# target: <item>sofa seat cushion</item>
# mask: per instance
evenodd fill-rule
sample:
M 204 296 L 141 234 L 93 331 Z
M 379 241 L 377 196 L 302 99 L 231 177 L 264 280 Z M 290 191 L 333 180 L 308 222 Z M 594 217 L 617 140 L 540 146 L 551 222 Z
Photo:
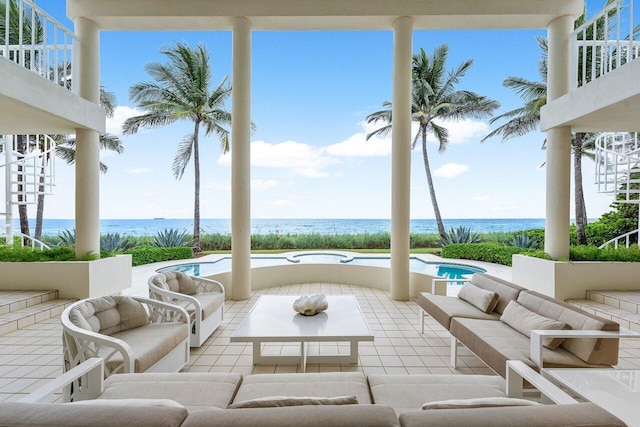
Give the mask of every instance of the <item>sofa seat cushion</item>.
M 224 304 L 224 294 L 216 292 L 208 292 L 204 293 L 198 293 L 190 296 L 198 300 L 202 308 L 202 319 L 205 319 L 215 312 L 219 308 Z M 189 302 L 183 299 L 177 301 L 178 305 L 182 306 L 184 308 L 191 314 L 194 310 L 193 305 L 189 304 Z
M 220 411 L 200 411 L 190 414 L 182 425 L 184 427 L 244 427 L 249 426 L 272 427 L 351 427 L 355 426 L 362 427 L 399 427 L 400 424 L 392 408 L 379 405 L 341 405 L 339 406 L 304 406 L 265 408 L 239 409 Z
M 98 399 L 127 399 L 131 398 L 148 399 L 171 399 L 181 404 L 191 412 L 206 409 L 224 409 L 230 404 L 242 379 L 241 375 L 236 373 L 145 373 L 141 374 L 122 374 L 109 376 L 105 381 L 104 390 Z
M 135 372 L 144 372 L 150 368 L 175 348 L 183 341 L 189 338 L 189 333 L 187 324 L 183 323 L 152 323 L 142 327 L 131 329 L 114 334 L 113 337 L 125 341 L 132 349 L 135 360 Z M 115 369 L 122 361 L 122 355 L 116 354 L 106 362 L 107 368 L 111 370 Z M 102 348 L 99 353 L 99 357 L 104 357 L 112 350 L 109 348 Z
M 264 374 L 248 375 L 243 380 L 233 402 L 238 402 L 274 396 L 321 397 L 354 396 L 360 404 L 372 404 L 367 381 L 363 374 L 359 372 L 337 372 L 334 373 Z
M 474 318 L 499 321 L 500 314 L 495 312 L 491 313 L 485 313 L 466 301 L 456 297 L 450 297 L 437 295 L 433 295 L 429 293 L 420 293 L 418 301 L 419 305 L 430 315 L 443 326 L 449 330 L 452 317 Z
M 505 397 L 505 383 L 502 378 L 492 375 L 380 375 L 368 375 L 372 398 L 374 403 L 393 407 L 398 414 L 411 410 L 419 410 L 422 405 L 428 402 L 440 401 L 454 399 L 465 399 L 491 397 Z
M 522 291 L 518 298 L 518 302 L 526 308 L 539 314 L 568 324 L 575 330 L 594 330 L 619 331 L 619 324 L 609 319 L 604 319 L 588 313 L 568 304 L 533 291 Z M 590 339 L 565 339 L 560 346 L 588 363 L 615 366 L 618 362 L 619 339 Z
M 502 322 L 487 321 L 475 319 L 454 318 L 451 323 L 451 334 L 454 336 L 491 368 L 501 376 L 506 377 L 506 360 L 520 360 L 534 368 L 536 367 L 530 359 L 530 339 Z M 554 350 L 543 348 L 543 359 L 544 367 L 593 367 L 561 347 Z
M 519 406 L 511 407 L 417 411 L 406 412 L 400 415 L 400 423 L 402 427 L 442 427 L 463 426 L 486 427 L 510 427 L 514 426 L 543 427 L 553 426 L 558 427 L 621 427 L 625 425 L 621 420 L 596 405 L 589 403 L 577 403 L 579 404 L 557 405 Z
M 119 427 L 124 426 L 147 427 L 172 427 L 181 425 L 188 415 L 187 408 L 159 407 L 102 406 L 89 404 L 85 405 L 38 403 L 2 402 L 0 406 L 0 425 L 4 426 L 55 427 L 84 427 L 88 426 L 103 427 Z

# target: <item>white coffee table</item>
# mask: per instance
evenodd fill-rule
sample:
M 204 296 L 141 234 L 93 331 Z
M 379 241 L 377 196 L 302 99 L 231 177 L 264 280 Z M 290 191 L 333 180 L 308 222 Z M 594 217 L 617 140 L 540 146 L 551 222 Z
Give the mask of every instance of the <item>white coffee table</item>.
M 328 308 L 325 312 L 312 316 L 304 316 L 295 312 L 292 307 L 293 303 L 297 296 L 263 295 L 258 300 L 249 313 L 229 338 L 231 342 L 253 342 L 253 364 L 301 364 L 301 371 L 306 372 L 306 363 L 358 363 L 358 342 L 363 341 L 373 341 L 374 337 L 354 295 L 327 296 Z M 349 355 L 319 355 L 307 356 L 307 342 L 350 342 L 350 351 Z M 300 342 L 300 356 L 263 355 L 261 345 L 267 342 Z
M 613 414 L 630 426 L 640 426 L 640 417 L 639 413 L 640 403 L 640 370 L 607 369 L 551 368 L 542 369 L 543 376 L 558 384 L 568 388 L 587 400 L 599 406 Z

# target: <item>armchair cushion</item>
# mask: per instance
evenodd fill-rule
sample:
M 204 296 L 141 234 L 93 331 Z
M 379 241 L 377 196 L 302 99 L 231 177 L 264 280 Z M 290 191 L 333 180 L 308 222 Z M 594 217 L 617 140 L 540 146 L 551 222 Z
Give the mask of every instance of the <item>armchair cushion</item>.
M 172 350 L 178 346 L 181 342 L 189 337 L 189 332 L 184 323 L 151 323 L 142 327 L 126 330 L 113 334 L 113 337 L 125 341 L 132 349 L 135 359 L 135 372 L 145 372 Z M 110 359 L 106 361 L 107 367 L 111 370 L 115 369 L 122 361 L 121 355 L 117 353 Z M 106 347 L 103 352 L 107 353 L 112 350 Z M 100 354 L 102 358 L 107 354 Z
M 161 277 L 164 276 L 164 280 L 169 291 L 181 293 L 187 295 L 193 295 L 198 292 L 196 284 L 193 279 L 189 276 L 177 271 L 167 271 L 157 276 L 157 281 L 154 277 L 154 283 L 162 281 Z
M 224 304 L 224 294 L 215 292 L 207 292 L 203 293 L 198 293 L 191 296 L 197 299 L 201 305 L 203 313 L 202 314 L 202 319 L 205 319 L 217 310 L 221 306 Z M 176 303 L 184 308 L 191 314 L 194 309 L 193 305 L 190 305 L 188 301 L 184 300 L 180 300 Z
M 149 323 L 149 318 L 146 310 L 142 304 L 129 297 L 123 296 L 105 296 L 107 297 L 92 298 L 77 306 L 70 312 L 69 317 L 70 321 L 75 325 L 81 328 L 98 333 L 111 336 L 119 332 L 143 326 Z

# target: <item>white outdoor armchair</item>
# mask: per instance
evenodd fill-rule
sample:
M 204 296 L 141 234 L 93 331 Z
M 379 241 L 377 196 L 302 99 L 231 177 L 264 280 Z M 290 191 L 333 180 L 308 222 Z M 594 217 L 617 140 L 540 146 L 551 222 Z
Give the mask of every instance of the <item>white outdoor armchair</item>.
M 150 297 L 158 300 L 177 305 L 183 308 L 189 313 L 191 324 L 191 330 L 190 347 L 200 347 L 203 343 L 217 328 L 221 323 L 223 319 L 225 292 L 223 285 L 216 281 L 198 277 L 193 277 L 177 271 L 169 271 L 153 275 L 148 281 Z
M 63 338 L 64 372 L 93 357 L 99 357 L 105 359 L 105 377 L 117 373 L 166 372 L 177 372 L 185 366 L 189 359 L 189 315 L 183 308 L 167 303 L 147 298 L 120 296 L 106 296 L 81 300 L 67 307 L 62 314 Z

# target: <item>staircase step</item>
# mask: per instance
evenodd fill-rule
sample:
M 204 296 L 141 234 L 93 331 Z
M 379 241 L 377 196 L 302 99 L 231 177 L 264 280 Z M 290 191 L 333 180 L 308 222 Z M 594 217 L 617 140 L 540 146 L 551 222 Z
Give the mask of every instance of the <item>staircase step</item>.
M 75 301 L 74 299 L 56 299 L 57 291 L 0 291 L 0 307 L 3 311 L 0 314 L 0 335 L 5 334 L 53 317 L 59 316 L 68 305 Z
M 588 299 L 617 308 L 624 310 L 633 314 L 640 314 L 640 291 L 605 291 L 591 290 L 587 292 L 587 299 Z
M 630 329 L 637 332 L 640 332 L 640 314 L 634 313 L 602 303 L 597 302 L 589 299 L 578 299 L 574 300 L 567 300 L 566 302 L 587 312 L 603 318 L 612 320 L 618 323 L 623 327 Z

